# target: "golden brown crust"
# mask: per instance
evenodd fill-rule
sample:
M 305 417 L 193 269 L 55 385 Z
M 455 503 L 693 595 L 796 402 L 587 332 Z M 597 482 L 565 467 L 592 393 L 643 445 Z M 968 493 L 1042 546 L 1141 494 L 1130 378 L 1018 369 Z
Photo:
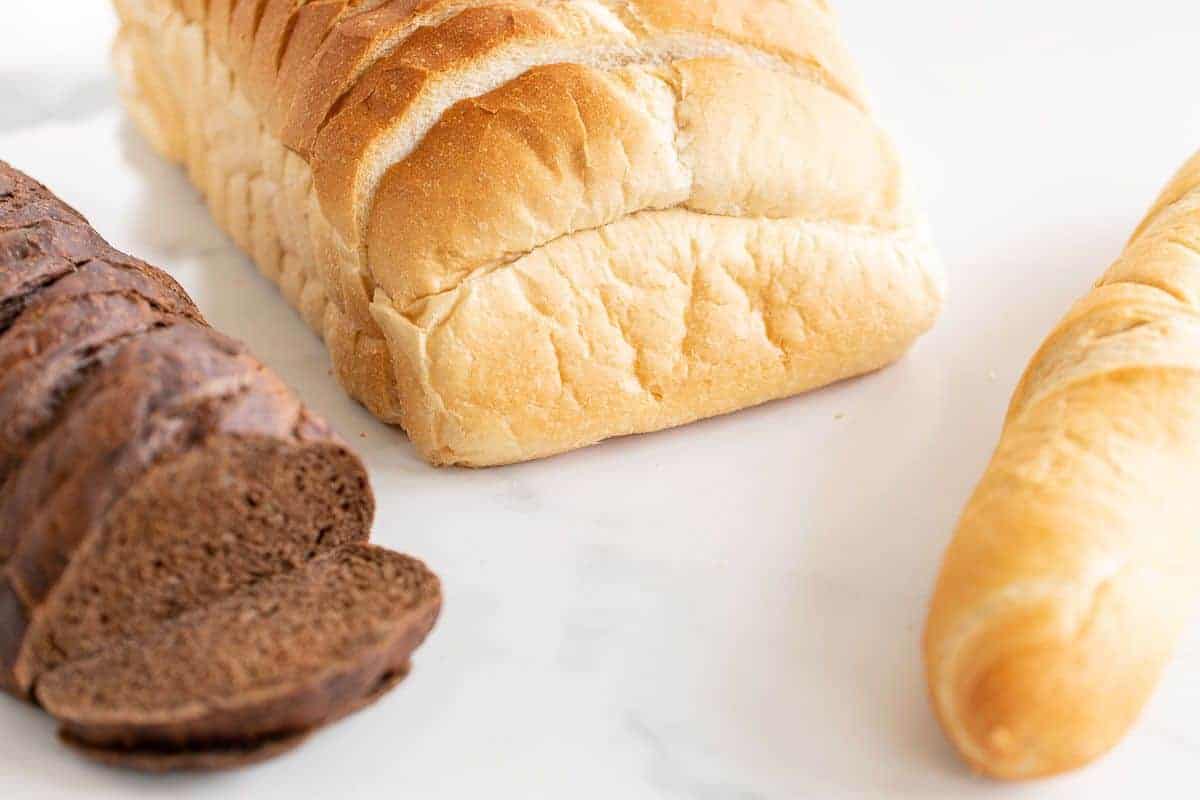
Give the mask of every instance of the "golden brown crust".
M 1195 600 L 1200 547 L 1187 509 L 1200 456 L 1200 322 L 1194 303 L 1200 262 L 1179 237 L 1196 237 L 1195 180 L 1183 177 L 1192 187 L 1174 185 L 1097 288 L 1072 309 L 1035 356 L 1016 390 L 997 451 L 963 514 L 936 587 L 925 634 L 925 660 L 934 707 L 949 736 L 972 767 L 1000 778 L 1030 778 L 1082 767 L 1114 746 L 1132 725 L 1157 682 Z
M 177 147 L 221 223 L 324 336 L 341 383 L 382 419 L 403 424 L 424 457 L 436 462 L 484 465 L 538 457 L 623 433 L 653 430 L 780 397 L 888 363 L 931 325 L 941 303 L 941 277 L 891 144 L 864 110 L 858 82 L 825 3 L 764 0 L 392 0 L 373 2 L 257 0 L 228 7 L 210 2 L 205 46 L 185 34 L 198 27 L 165 0 L 123 0 L 153 13 L 123 12 L 131 100 L 150 135 Z M 816 259 L 752 265 L 775 282 L 750 287 L 735 305 L 688 301 L 700 253 L 717 253 L 719 231 L 763 257 Z M 779 319 L 819 318 L 834 297 L 842 298 L 845 325 L 876 336 L 831 337 L 835 349 L 815 354 L 799 338 L 760 348 L 760 330 L 774 336 Z M 550 257 L 551 270 L 584 279 L 584 287 L 553 292 L 570 307 L 562 320 L 550 320 L 507 283 Z M 455 304 L 491 315 L 469 326 L 495 340 L 448 341 L 463 317 L 435 331 L 430 320 Z M 172 58 L 175 104 L 141 100 L 140 74 Z M 584 405 L 562 390 L 548 406 L 539 405 L 567 373 L 607 401 Z M 669 327 L 676 352 L 665 353 L 652 333 Z M 804 305 L 779 287 L 805 284 Z M 191 76 L 181 63 L 200 60 L 202 77 Z M 618 332 L 625 341 L 618 356 L 607 341 Z M 177 38 L 186 46 L 163 52 Z
M 387 44 L 393 40 L 399 42 L 420 24 L 436 20 L 464 6 L 444 0 L 390 0 L 365 9 L 344 10 L 324 33 L 312 56 L 281 82 L 275 120 L 282 141 L 308 157 L 333 107 L 370 65 L 373 57 L 384 52 Z M 476 5 L 490 0 L 475 0 Z

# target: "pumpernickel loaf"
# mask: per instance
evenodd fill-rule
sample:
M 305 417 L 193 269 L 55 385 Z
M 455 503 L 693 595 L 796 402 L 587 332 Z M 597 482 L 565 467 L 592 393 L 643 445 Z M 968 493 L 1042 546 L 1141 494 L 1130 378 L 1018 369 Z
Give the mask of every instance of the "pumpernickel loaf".
M 62 738 L 99 760 L 147 769 L 217 768 L 260 760 L 297 745 L 310 730 L 370 702 L 392 686 L 436 618 L 439 599 L 437 580 L 412 559 L 365 546 L 375 506 L 362 462 L 281 381 L 232 340 L 209 328 L 183 290 L 163 272 L 110 248 L 79 215 L 33 181 L 0 161 L 0 537 L 0 687 L 43 704 L 66 721 Z M 178 718 L 175 737 L 135 716 L 98 730 L 85 722 L 89 706 L 70 702 L 70 677 L 86 667 L 89 685 L 107 687 L 105 697 L 134 697 L 145 681 L 166 680 L 180 667 L 166 659 L 144 665 L 150 672 L 136 677 L 119 670 L 120 654 L 196 630 L 223 637 L 220 648 L 189 653 L 190 666 L 209 676 L 204 689 L 241 714 Z M 159 684 L 158 710 L 188 707 L 190 689 Z M 264 706 L 263 685 L 290 687 Z M 255 611 L 295 601 L 296 607 L 255 617 Z M 305 673 L 288 672 L 291 646 Z M 356 649 L 338 648 L 352 635 Z
M 401 425 L 428 461 L 482 466 L 541 457 L 619 435 L 659 429 L 785 397 L 894 362 L 933 323 L 942 302 L 942 275 L 894 147 L 866 109 L 858 79 L 827 2 L 754 0 L 116 0 L 122 22 L 115 58 L 127 107 L 141 129 L 164 155 L 185 165 L 219 222 L 325 338 L 336 373 L 348 391 L 383 420 Z
M 281 383 L 217 333 L 195 326 L 179 325 L 133 339 L 91 384 L 71 415 L 24 460 L 0 511 L 0 542 L 10 543 L 20 536 L 6 567 L 7 580 L 26 604 L 27 629 L 21 649 L 8 661 L 19 687 L 27 691 L 41 672 L 69 659 L 87 655 L 113 639 L 138 634 L 179 612 L 208 602 L 274 571 L 294 568 L 320 551 L 368 536 L 372 508 L 365 475 L 356 459 L 339 443 L 323 439 L 306 441 L 294 432 L 300 420 L 301 406 Z

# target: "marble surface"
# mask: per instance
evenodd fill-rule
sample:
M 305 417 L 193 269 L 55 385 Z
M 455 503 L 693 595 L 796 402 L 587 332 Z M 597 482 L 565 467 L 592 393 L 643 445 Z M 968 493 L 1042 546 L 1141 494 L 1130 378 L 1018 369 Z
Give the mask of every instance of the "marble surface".
M 843 22 L 882 113 L 922 182 L 951 275 L 952 302 L 938 328 L 894 369 L 810 395 L 671 432 L 623 440 L 539 463 L 481 472 L 430 469 L 417 460 L 400 434 L 375 422 L 336 389 L 320 344 L 215 227 L 179 171 L 157 160 L 122 117 L 105 59 L 114 21 L 104 2 L 7 3 L 0 61 L 0 156 L 39 177 L 86 214 L 116 244 L 172 270 L 218 327 L 244 339 L 364 452 L 380 497 L 377 540 L 426 558 L 446 582 L 446 612 L 406 683 L 379 705 L 321 734 L 295 754 L 256 769 L 214 777 L 144 778 L 90 766 L 55 745 L 51 722 L 18 703 L 0 699 L 0 797 L 407 797 L 768 799 L 783 798 L 1103 798 L 1195 796 L 1194 758 L 1200 755 L 1200 637 L 1191 634 L 1137 730 L 1106 761 L 1077 775 L 1035 785 L 1001 787 L 969 775 L 943 741 L 926 703 L 917 643 L 931 583 L 954 520 L 993 446 L 1010 389 L 1039 339 L 1114 256 L 1159 187 L 1200 141 L 1198 6 L 1170 0 L 1110 5 L 1083 0 L 1012 0 L 1002 3 L 839 1 Z

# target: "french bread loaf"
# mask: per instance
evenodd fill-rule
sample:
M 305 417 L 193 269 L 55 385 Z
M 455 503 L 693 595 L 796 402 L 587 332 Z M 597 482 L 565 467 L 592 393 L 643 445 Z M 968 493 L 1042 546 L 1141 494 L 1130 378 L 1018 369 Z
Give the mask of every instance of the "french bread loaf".
M 184 291 L 163 272 L 113 250 L 87 224 L 40 185 L 0 161 L 0 687 L 47 707 L 64 721 L 63 739 L 97 760 L 145 769 L 217 768 L 253 762 L 290 749 L 313 729 L 372 701 L 391 685 L 432 625 L 439 599 L 437 581 L 416 561 L 361 544 L 368 538 L 375 502 L 362 463 L 290 390 L 240 345 L 208 327 Z M 82 707 L 68 696 L 69 677 L 87 666 L 131 649 L 144 653 L 188 619 L 185 636 L 220 626 L 228 642 L 205 659 L 203 652 L 191 652 L 195 670 L 209 670 L 206 687 L 231 715 L 200 729 L 189 727 L 183 711 L 172 730 L 180 731 L 171 741 L 135 718 L 105 726 L 103 736 L 79 721 Z M 169 659 L 144 663 L 139 677 L 112 668 L 86 667 L 88 685 L 106 687 L 107 698 L 169 676 L 176 667 Z M 261 684 L 291 683 L 272 717 L 260 686 L 238 683 L 244 676 L 233 665 L 255 663 L 254 675 Z M 287 672 L 283 654 L 302 638 L 308 683 Z M 187 705 L 184 688 L 156 694 L 158 702 L 175 709 Z M 259 613 L 265 606 L 307 600 L 277 614 Z M 260 656 L 269 650 L 281 657 L 275 671 Z
M 892 145 L 866 111 L 859 82 L 825 2 L 748 0 L 117 0 L 122 22 L 115 59 L 130 114 L 158 150 L 185 165 L 220 223 L 323 336 L 342 385 L 380 418 L 403 427 L 420 453 L 433 463 L 486 466 L 554 454 L 618 435 L 656 430 L 783 397 L 884 366 L 897 358 L 935 321 L 943 280 Z
M 1180 172 L 1118 259 L 1090 293 L 1071 310 L 1034 357 L 1014 395 L 995 454 L 961 518 L 938 579 L 925 632 L 924 651 L 932 703 L 948 735 L 973 768 L 1000 778 L 1031 778 L 1084 766 L 1113 747 L 1133 724 L 1153 690 L 1200 593 L 1200 537 L 1189 512 L 1200 462 L 1200 160 L 1198 156 Z

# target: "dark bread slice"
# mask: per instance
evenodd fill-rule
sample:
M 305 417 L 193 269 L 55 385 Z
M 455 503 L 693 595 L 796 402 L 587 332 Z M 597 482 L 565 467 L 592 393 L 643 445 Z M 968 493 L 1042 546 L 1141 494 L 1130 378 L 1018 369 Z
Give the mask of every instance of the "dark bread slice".
M 81 755 L 104 765 L 144 772 L 161 773 L 184 771 L 203 772 L 234 769 L 254 765 L 291 751 L 305 742 L 315 732 L 311 729 L 302 732 L 219 746 L 185 749 L 146 746 L 129 749 L 95 746 L 77 740 L 64 730 L 60 730 L 59 737 L 62 743 Z M 410 667 L 406 664 L 400 669 L 386 674 L 368 694 L 347 708 L 337 718 L 344 717 L 372 704 L 401 682 L 407 675 Z M 337 721 L 333 718 L 327 724 Z
M 122 641 L 91 658 L 75 661 L 44 675 L 37 686 L 37 700 L 62 723 L 65 736 L 88 746 L 122 750 L 200 751 L 275 739 L 321 726 L 360 706 L 407 665 L 411 654 L 432 628 L 441 606 L 439 580 L 419 560 L 364 544 L 346 546 L 312 560 L 304 567 L 262 581 L 205 608 L 181 615 L 147 637 Z
M 0 663 L 9 675 L 9 689 L 27 694 L 41 673 L 64 662 L 94 653 L 115 639 L 144 634 L 162 622 L 346 542 L 366 539 L 373 513 L 373 500 L 361 462 L 323 426 L 304 412 L 288 389 L 231 341 L 206 328 L 188 323 L 145 334 L 127 343 L 73 406 L 72 413 L 23 460 L 0 512 L 0 537 L 16 544 L 0 578 Z

